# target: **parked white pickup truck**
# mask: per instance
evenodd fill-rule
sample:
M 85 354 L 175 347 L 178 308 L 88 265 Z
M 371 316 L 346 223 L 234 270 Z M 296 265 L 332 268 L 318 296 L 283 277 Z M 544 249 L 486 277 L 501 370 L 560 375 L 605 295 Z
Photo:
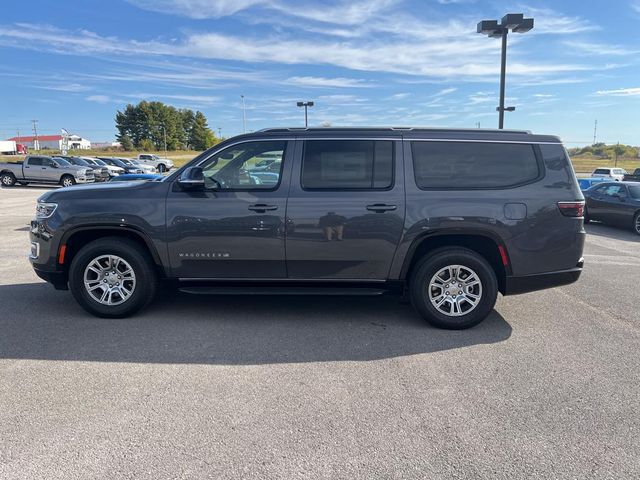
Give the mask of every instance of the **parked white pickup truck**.
M 138 162 L 143 164 L 150 165 L 155 167 L 159 173 L 163 173 L 172 169 L 174 166 L 173 162 L 169 159 L 152 154 L 139 154 L 137 158 L 136 158 Z

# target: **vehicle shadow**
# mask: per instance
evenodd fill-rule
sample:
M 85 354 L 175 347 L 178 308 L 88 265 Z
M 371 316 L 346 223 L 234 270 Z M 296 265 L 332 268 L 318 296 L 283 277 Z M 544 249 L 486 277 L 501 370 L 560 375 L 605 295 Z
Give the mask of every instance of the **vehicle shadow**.
M 60 185 L 44 184 L 40 184 L 30 183 L 27 185 L 16 184 L 10 187 L 5 187 L 4 185 L 0 188 L 9 190 L 16 189 L 27 189 L 25 190 L 41 189 L 48 190 L 61 188 Z
M 640 243 L 640 235 L 638 235 L 632 231 L 631 227 L 625 229 L 625 228 L 613 226 L 593 221 L 586 225 L 585 226 L 585 230 L 589 236 L 590 235 L 603 237 L 630 242 Z
M 128 319 L 99 319 L 86 314 L 75 302 L 69 292 L 56 291 L 45 283 L 0 286 L 0 301 L 4 314 L 0 320 L 0 358 L 116 362 L 215 364 L 222 365 L 251 365 L 308 362 L 349 361 L 363 361 L 435 352 L 503 341 L 511 337 L 511 327 L 495 310 L 480 326 L 464 331 L 448 331 L 431 328 L 407 305 L 401 304 L 396 297 L 233 296 L 229 297 L 191 295 L 179 293 L 164 295 L 141 314 Z

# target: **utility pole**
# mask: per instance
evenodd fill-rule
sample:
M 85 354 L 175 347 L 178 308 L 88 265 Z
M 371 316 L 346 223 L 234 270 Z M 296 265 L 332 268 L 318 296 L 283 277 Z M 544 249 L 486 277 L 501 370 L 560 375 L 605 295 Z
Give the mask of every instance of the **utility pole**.
M 164 148 L 165 158 L 167 155 L 167 147 L 166 132 L 166 128 L 164 124 L 162 126 L 163 132 L 164 144 Z
M 597 128 L 597 124 L 598 122 L 596 118 L 594 125 L 593 143 L 594 146 L 596 143 Z
M 479 130 L 481 128 L 481 124 L 480 122 L 476 122 L 476 126 Z
M 221 127 L 217 127 L 218 133 L 218 138 L 221 139 L 222 139 L 221 131 Z
M 34 140 L 33 146 L 36 151 L 40 150 L 37 130 L 37 126 L 38 120 L 33 118 L 32 122 L 33 126 Z
M 619 147 L 620 143 L 618 141 L 615 151 L 615 163 L 614 167 L 617 167 L 618 165 L 618 155 Z
M 245 99 L 244 95 L 240 95 L 242 102 L 243 122 L 243 133 L 246 133 L 246 110 Z

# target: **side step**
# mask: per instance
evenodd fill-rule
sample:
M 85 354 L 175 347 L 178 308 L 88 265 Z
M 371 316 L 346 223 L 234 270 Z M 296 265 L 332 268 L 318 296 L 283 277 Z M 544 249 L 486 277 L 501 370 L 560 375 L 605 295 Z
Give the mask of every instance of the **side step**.
M 191 286 L 179 288 L 179 291 L 190 294 L 213 295 L 319 295 L 342 296 L 374 296 L 381 295 L 387 292 L 387 289 L 373 288 L 345 287 L 341 288 L 337 287 L 333 287 L 279 286 L 275 287 L 247 286 Z

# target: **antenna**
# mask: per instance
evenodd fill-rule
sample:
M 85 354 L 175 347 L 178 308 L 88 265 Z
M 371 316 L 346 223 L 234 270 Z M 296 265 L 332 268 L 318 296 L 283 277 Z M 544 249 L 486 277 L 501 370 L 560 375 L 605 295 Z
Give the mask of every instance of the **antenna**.
M 596 143 L 597 130 L 597 126 L 598 122 L 596 118 L 594 125 L 593 141 L 593 145 L 597 144 Z

